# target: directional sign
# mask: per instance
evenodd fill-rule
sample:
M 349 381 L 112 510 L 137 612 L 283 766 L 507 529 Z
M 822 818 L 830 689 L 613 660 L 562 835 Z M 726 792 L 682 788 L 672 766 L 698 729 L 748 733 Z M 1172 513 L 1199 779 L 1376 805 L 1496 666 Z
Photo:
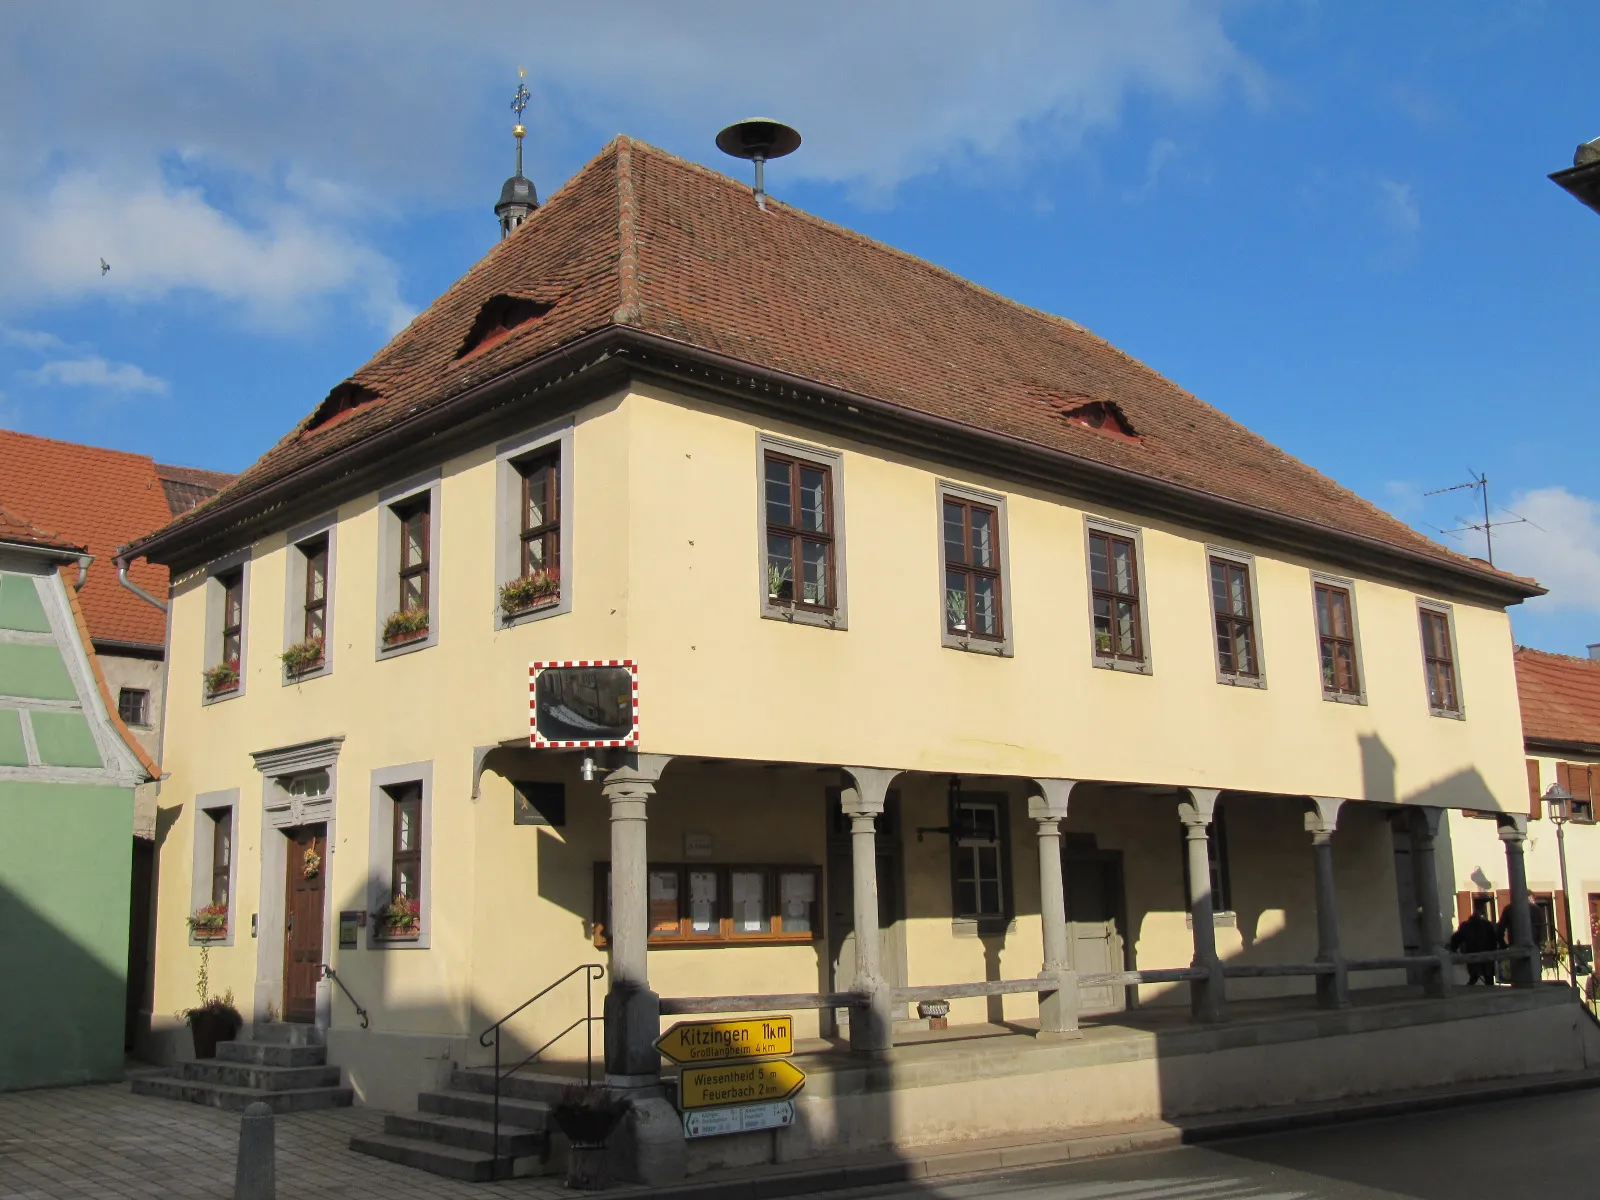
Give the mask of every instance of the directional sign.
M 689 1111 L 683 1115 L 684 1129 L 686 1138 L 694 1138 L 786 1127 L 794 1123 L 795 1108 L 792 1099 L 777 1102 Z
M 738 1063 L 712 1067 L 687 1068 L 680 1074 L 680 1108 L 684 1110 L 789 1099 L 801 1089 L 805 1079 L 805 1074 L 787 1060 L 756 1063 Z
M 663 1055 L 677 1064 L 690 1064 L 781 1056 L 793 1053 L 793 1023 L 790 1015 L 742 1019 L 677 1023 L 659 1039 L 656 1046 Z

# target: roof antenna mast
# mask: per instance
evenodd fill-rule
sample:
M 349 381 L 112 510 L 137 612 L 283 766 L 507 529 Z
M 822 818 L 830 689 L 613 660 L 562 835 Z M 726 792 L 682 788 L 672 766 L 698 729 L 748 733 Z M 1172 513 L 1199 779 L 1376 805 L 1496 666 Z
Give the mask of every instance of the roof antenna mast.
M 1493 567 L 1493 530 L 1502 526 L 1529 522 L 1527 518 L 1511 512 L 1515 519 L 1508 521 L 1492 521 L 1487 475 L 1469 470 L 1470 482 L 1426 492 L 1424 496 L 1429 496 L 1464 490 L 1480 490 L 1483 510 L 1483 522 L 1477 523 L 1465 518 L 1456 518 L 1461 523 L 1457 529 L 1439 530 L 1441 534 L 1450 535 L 1472 531 L 1483 533 L 1485 537 L 1487 562 Z
M 754 197 L 759 208 L 766 211 L 766 194 L 764 184 L 764 166 L 766 161 L 790 154 L 801 145 L 801 135 L 793 128 L 769 118 L 756 117 L 745 119 L 723 129 L 716 137 L 717 147 L 730 156 L 751 160 L 755 163 Z

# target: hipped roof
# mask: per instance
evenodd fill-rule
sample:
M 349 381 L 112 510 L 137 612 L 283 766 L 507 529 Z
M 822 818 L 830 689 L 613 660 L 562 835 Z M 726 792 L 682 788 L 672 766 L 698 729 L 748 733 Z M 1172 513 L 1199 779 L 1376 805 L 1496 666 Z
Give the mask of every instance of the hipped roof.
M 1518 646 L 1515 652 L 1515 664 L 1524 738 L 1536 742 L 1586 744 L 1600 750 L 1600 660 L 1573 657 Z

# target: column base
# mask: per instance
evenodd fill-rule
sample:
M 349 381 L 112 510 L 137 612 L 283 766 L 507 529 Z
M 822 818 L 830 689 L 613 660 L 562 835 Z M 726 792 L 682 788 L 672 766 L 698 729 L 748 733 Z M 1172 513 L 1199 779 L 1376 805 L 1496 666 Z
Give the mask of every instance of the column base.
M 1079 993 L 1077 972 L 1071 970 L 1041 971 L 1040 984 L 1049 984 L 1053 990 L 1039 992 L 1039 1040 L 1051 1041 L 1080 1039 L 1083 1035 L 1078 1023 Z
M 608 1079 L 646 1079 L 659 1082 L 661 1057 L 655 1045 L 660 1036 L 660 997 L 647 987 L 616 985 L 607 993 L 604 1003 L 604 1062 Z
M 1318 1007 L 1325 1009 L 1343 1009 L 1351 1006 L 1349 988 L 1348 973 L 1341 959 L 1334 959 L 1335 973 L 1331 975 L 1320 975 L 1316 977 L 1316 990 Z
M 1207 978 L 1191 981 L 1191 1015 L 1197 1022 L 1218 1023 L 1226 1020 L 1225 978 L 1221 962 L 1217 961 L 1210 964 Z
M 854 985 L 854 990 L 866 992 L 871 999 L 867 1005 L 853 1007 L 850 1012 L 849 1036 L 851 1053 L 859 1056 L 872 1057 L 886 1057 L 892 1046 L 893 1007 L 891 990 L 883 981 L 858 981 Z
M 1435 952 L 1437 966 L 1428 967 L 1424 983 L 1424 994 L 1430 998 L 1447 998 L 1454 992 L 1453 979 L 1455 967 L 1447 951 Z
M 659 1186 L 681 1182 L 687 1175 L 687 1144 L 684 1134 L 682 1117 L 658 1087 L 638 1090 L 633 1096 L 630 1112 L 608 1141 L 606 1151 L 614 1178 L 642 1185 Z

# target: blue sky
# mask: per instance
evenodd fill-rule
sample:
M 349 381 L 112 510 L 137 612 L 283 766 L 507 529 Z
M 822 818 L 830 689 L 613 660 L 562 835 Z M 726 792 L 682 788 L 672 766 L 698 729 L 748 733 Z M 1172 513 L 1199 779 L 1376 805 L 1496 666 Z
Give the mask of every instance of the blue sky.
M 1300 458 L 1427 532 L 1455 527 L 1475 501 L 1422 494 L 1486 471 L 1495 502 L 1530 520 L 1498 532 L 1496 561 L 1546 582 L 1553 594 L 1513 612 L 1519 641 L 1574 654 L 1600 635 L 1600 434 L 1592 359 L 1600 219 L 1545 179 L 1600 129 L 1600 9 L 1586 3 L 1111 2 L 817 4 L 753 9 L 746 3 L 539 5 L 473 4 L 339 4 L 292 0 L 251 9 L 156 0 L 137 6 L 21 0 L 0 10 L 0 426 L 151 453 L 161 461 L 236 470 L 247 465 L 495 242 L 492 204 L 511 165 L 508 103 L 519 65 L 529 68 L 529 173 L 547 195 L 619 130 L 735 173 L 711 142 L 721 125 L 756 111 L 795 123 L 806 145 L 768 173 L 774 194 L 1093 329 Z M 1481 555 L 1479 534 L 1449 541 Z

